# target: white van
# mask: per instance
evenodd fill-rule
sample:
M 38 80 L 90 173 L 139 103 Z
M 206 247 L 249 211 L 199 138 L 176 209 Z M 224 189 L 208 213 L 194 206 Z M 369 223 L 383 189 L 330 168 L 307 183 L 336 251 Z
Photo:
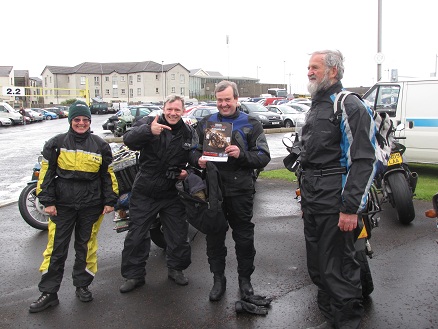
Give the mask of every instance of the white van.
M 438 79 L 434 78 L 427 79 L 411 79 L 402 81 L 388 82 L 378 82 L 369 90 L 365 93 L 364 98 L 376 112 L 382 111 L 387 112 L 391 118 L 395 126 L 403 123 L 406 128 L 396 135 L 407 137 L 398 141 L 406 146 L 406 150 L 405 154 L 407 162 L 430 163 L 438 164 Z
M 9 119 L 11 120 L 12 124 L 22 124 L 23 120 L 22 115 L 8 104 L 4 102 L 0 102 L 0 117 L 4 118 Z

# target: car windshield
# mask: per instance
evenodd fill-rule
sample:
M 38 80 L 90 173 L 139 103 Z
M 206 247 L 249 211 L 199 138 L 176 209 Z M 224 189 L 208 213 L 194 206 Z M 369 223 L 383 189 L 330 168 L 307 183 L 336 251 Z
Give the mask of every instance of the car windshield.
M 269 112 L 269 110 L 265 107 L 262 105 L 258 103 L 246 102 L 248 103 L 244 103 L 246 107 L 247 108 L 249 113 L 256 112 Z
M 285 114 L 292 114 L 303 113 L 303 111 L 301 110 L 296 109 L 286 105 L 284 106 L 278 106 L 279 109 Z

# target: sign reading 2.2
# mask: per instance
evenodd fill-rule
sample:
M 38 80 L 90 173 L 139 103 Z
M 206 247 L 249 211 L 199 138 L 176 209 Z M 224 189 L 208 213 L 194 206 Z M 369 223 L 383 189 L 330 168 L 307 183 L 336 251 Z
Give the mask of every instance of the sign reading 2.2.
M 13 87 L 8 86 L 4 86 L 2 89 L 3 96 L 26 96 L 25 93 L 25 88 L 23 87 L 19 87 L 11 86 Z

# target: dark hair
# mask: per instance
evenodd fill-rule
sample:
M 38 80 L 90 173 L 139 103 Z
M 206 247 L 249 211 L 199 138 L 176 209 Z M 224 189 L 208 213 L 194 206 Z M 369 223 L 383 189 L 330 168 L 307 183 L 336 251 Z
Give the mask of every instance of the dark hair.
M 336 79 L 340 81 L 343 77 L 344 71 L 344 58 L 342 54 L 339 50 L 323 50 L 321 51 L 316 51 L 311 54 L 313 55 L 320 54 L 325 55 L 325 56 L 324 60 L 328 70 L 329 69 L 335 67 L 337 68 L 337 72 Z
M 237 84 L 234 82 L 223 80 L 216 85 L 214 92 L 215 94 L 224 90 L 229 87 L 232 87 L 233 93 L 234 98 L 236 99 L 239 97 Z

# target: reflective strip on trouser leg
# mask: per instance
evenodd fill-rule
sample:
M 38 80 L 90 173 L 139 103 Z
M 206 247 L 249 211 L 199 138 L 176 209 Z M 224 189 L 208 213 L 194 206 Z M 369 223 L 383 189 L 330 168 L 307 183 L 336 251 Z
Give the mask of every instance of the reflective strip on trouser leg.
M 97 239 L 97 235 L 104 216 L 101 208 L 89 208 L 87 209 L 81 209 L 78 213 L 78 217 L 75 230 L 75 237 L 74 246 L 76 254 L 72 275 L 73 279 L 73 285 L 77 287 L 88 286 L 92 282 L 97 271 L 97 250 L 98 246 Z
M 48 243 L 46 248 L 43 254 L 44 259 L 39 269 L 39 271 L 43 274 L 47 273 L 50 262 L 50 258 L 52 254 L 53 250 L 54 240 L 56 228 L 56 224 L 52 222 L 49 217 L 48 226 Z
M 87 245 L 88 249 L 86 260 L 87 265 L 86 267 L 86 271 L 90 274 L 94 276 L 96 274 L 97 270 L 97 256 L 98 242 L 97 235 L 99 231 L 104 215 L 100 215 L 98 221 L 93 225 L 92 232 L 90 238 L 90 239 Z

